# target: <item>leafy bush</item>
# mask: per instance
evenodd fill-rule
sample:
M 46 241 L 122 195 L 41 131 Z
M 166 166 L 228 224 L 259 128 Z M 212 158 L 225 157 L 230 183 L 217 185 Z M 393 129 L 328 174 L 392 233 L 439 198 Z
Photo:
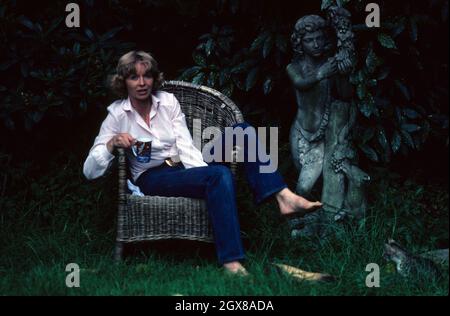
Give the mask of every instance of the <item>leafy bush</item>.
M 33 19 L 17 12 L 24 12 L 15 1 L 0 3 L 0 26 L 4 42 L 9 43 L 1 55 L 0 73 L 3 79 L 0 85 L 0 94 L 3 102 L 0 108 L 0 118 L 6 127 L 13 129 L 18 125 L 29 130 L 45 116 L 62 117 L 69 119 L 81 115 L 86 111 L 88 106 L 97 104 L 106 97 L 105 79 L 115 65 L 120 54 L 132 47 L 130 43 L 124 43 L 115 39 L 116 34 L 121 31 L 124 27 L 115 27 L 102 33 L 98 33 L 88 28 L 67 28 L 64 23 L 65 11 L 62 4 L 49 8 L 41 15 L 31 12 Z
M 409 149 L 421 149 L 431 132 L 439 135 L 445 141 L 444 134 L 448 127 L 448 90 L 444 87 L 449 83 L 445 69 L 448 65 L 448 61 L 442 57 L 439 51 L 429 52 L 429 48 L 439 49 L 439 39 L 431 34 L 444 31 L 448 22 L 448 13 L 445 8 L 445 1 L 425 1 L 420 4 L 409 2 L 394 3 L 385 1 L 379 4 L 382 9 L 382 28 L 368 28 L 363 24 L 355 25 L 359 55 L 358 66 L 351 78 L 356 90 L 356 101 L 362 115 L 361 124 L 363 130 L 357 131 L 359 146 L 372 161 L 389 162 L 392 155 L 400 151 L 407 155 Z M 364 5 L 351 0 L 350 5 L 359 12 L 364 11 Z
M 351 77 L 355 90 L 354 101 L 358 104 L 360 128 L 355 130 L 355 141 L 366 157 L 375 162 L 388 163 L 395 154 L 423 148 L 423 144 L 430 139 L 448 145 L 448 45 L 441 40 L 448 35 L 448 1 L 380 1 L 382 28 L 367 28 L 364 23 L 367 14 L 364 1 L 348 0 L 329 0 L 306 2 L 287 2 L 282 5 L 273 0 L 249 1 L 202 0 L 182 1 L 145 0 L 135 3 L 116 1 L 97 3 L 87 0 L 81 2 L 83 16 L 82 29 L 67 29 L 64 24 L 64 4 L 44 5 L 43 10 L 35 10 L 13 0 L 0 3 L 0 29 L 2 38 L 8 45 L 0 53 L 0 95 L 2 102 L 0 109 L 0 124 L 11 129 L 24 126 L 29 129 L 46 117 L 81 117 L 96 104 L 108 104 L 104 82 L 121 53 L 130 49 L 133 44 L 125 43 L 118 37 L 129 30 L 123 37 L 135 39 L 142 48 L 161 49 L 158 59 L 170 67 L 183 68 L 178 78 L 213 87 L 232 97 L 241 108 L 247 120 L 258 125 L 277 125 L 283 128 L 291 123 L 296 108 L 291 84 L 284 70 L 291 58 L 290 36 L 296 20 L 305 14 L 318 14 L 332 4 L 344 6 L 352 13 L 358 58 L 357 66 Z M 193 49 L 193 63 L 187 67 L 183 56 Z M 151 37 L 151 41 L 145 36 L 132 37 L 142 30 Z M 152 20 L 152 26 L 148 29 L 148 20 Z M 178 47 L 182 47 L 185 51 L 180 53 Z M 288 134 L 281 130 L 281 136 Z
M 352 12 L 358 57 L 357 66 L 351 76 L 351 81 L 355 88 L 355 98 L 360 114 L 360 128 L 355 131 L 356 143 L 366 157 L 375 162 L 389 162 L 393 154 L 400 152 L 407 154 L 409 149 L 420 149 L 431 134 L 448 145 L 448 77 L 448 47 L 440 47 L 441 39 L 432 35 L 441 32 L 448 33 L 448 1 L 423 1 L 420 5 L 410 1 L 392 2 L 384 1 L 380 3 L 382 28 L 367 28 L 364 23 L 366 15 L 364 2 L 348 0 L 343 1 L 323 0 L 321 6 L 323 11 L 333 4 L 345 7 Z M 248 114 L 266 112 L 266 117 L 260 120 L 274 122 L 281 112 L 261 111 L 261 104 L 277 102 L 277 97 L 287 94 L 286 87 L 291 87 L 284 70 L 290 57 L 289 38 L 296 20 L 301 17 L 298 4 L 285 3 L 281 7 L 270 1 L 260 1 L 251 5 L 244 1 L 217 1 L 212 15 L 217 16 L 229 15 L 224 25 L 214 24 L 210 32 L 199 37 L 200 42 L 193 53 L 195 65 L 183 70 L 180 79 L 193 81 L 194 83 L 212 86 L 235 98 L 239 98 L 236 89 L 252 96 L 245 100 L 255 100 Z M 246 17 L 245 29 L 232 16 Z M 318 13 L 309 11 L 305 4 L 303 14 Z M 447 37 L 442 33 L 442 39 Z

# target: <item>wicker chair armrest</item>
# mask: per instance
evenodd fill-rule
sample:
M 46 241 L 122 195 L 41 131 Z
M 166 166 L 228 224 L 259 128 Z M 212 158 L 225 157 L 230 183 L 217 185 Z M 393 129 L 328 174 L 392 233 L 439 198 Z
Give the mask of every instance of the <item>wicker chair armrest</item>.
M 122 148 L 116 148 L 117 155 L 118 175 L 118 221 L 117 225 L 118 229 L 117 234 L 117 240 L 121 240 L 123 237 L 123 233 L 122 229 L 124 222 L 124 218 L 127 208 L 127 183 L 126 185 L 127 177 L 127 171 L 125 150 Z
M 121 194 L 125 195 L 127 192 L 127 170 L 126 159 L 125 150 L 122 148 L 118 148 L 116 149 L 117 155 L 118 175 L 118 182 L 119 188 L 118 186 L 119 191 L 118 192 L 120 197 Z

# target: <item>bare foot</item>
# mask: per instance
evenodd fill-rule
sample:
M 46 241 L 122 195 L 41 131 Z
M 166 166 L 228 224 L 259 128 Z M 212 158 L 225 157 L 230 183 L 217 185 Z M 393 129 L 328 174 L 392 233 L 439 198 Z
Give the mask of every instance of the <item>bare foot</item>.
M 244 268 L 240 262 L 236 261 L 232 262 L 231 262 L 223 264 L 224 269 L 225 267 L 226 272 L 232 275 L 246 276 L 250 275 L 249 274 L 245 268 Z
M 322 203 L 318 201 L 314 202 L 309 201 L 302 197 L 294 193 L 287 188 L 286 188 L 277 193 L 276 198 L 278 202 L 281 214 L 286 215 L 297 213 L 301 216 L 314 211 L 321 207 Z

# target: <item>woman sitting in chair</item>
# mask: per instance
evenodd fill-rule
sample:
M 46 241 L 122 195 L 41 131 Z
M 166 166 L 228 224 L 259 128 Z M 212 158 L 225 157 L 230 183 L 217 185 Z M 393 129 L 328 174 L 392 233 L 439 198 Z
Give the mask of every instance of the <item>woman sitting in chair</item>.
M 150 54 L 140 51 L 132 51 L 121 57 L 117 67 L 117 74 L 111 79 L 111 88 L 122 95 L 123 99 L 115 102 L 108 107 L 109 114 L 104 121 L 85 162 L 83 172 L 88 179 L 98 178 L 105 173 L 114 158 L 113 152 L 116 147 L 130 149 L 137 138 L 152 138 L 151 158 L 148 163 L 138 162 L 131 152 L 127 150 L 132 179 L 145 195 L 198 198 L 205 200 L 212 228 L 219 263 L 229 272 L 246 275 L 247 272 L 240 262 L 245 257 L 241 239 L 236 204 L 235 181 L 229 168 L 221 162 L 205 163 L 201 151 L 195 147 L 179 103 L 173 94 L 158 90 L 163 80 L 156 61 Z M 259 161 L 250 162 L 246 154 L 248 147 L 246 142 L 244 148 L 244 170 L 257 205 L 274 194 L 278 203 L 281 214 L 302 216 L 319 208 L 322 204 L 318 202 L 311 202 L 290 191 L 278 172 L 268 173 L 261 173 L 258 168 L 264 164 Z M 253 128 L 248 123 L 241 123 L 232 127 Z M 219 146 L 225 147 L 222 137 Z M 222 150 L 222 158 L 226 154 Z M 210 153 L 214 153 L 214 146 Z

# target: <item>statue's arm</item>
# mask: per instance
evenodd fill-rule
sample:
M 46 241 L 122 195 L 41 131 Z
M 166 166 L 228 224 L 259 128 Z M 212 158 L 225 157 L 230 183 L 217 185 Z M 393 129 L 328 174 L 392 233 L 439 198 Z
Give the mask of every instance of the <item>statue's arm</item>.
M 286 68 L 289 77 L 293 83 L 295 87 L 296 88 L 300 90 L 308 90 L 320 81 L 320 78 L 318 78 L 317 72 L 313 72 L 305 76 L 302 75 L 300 71 L 299 66 L 291 63 Z

